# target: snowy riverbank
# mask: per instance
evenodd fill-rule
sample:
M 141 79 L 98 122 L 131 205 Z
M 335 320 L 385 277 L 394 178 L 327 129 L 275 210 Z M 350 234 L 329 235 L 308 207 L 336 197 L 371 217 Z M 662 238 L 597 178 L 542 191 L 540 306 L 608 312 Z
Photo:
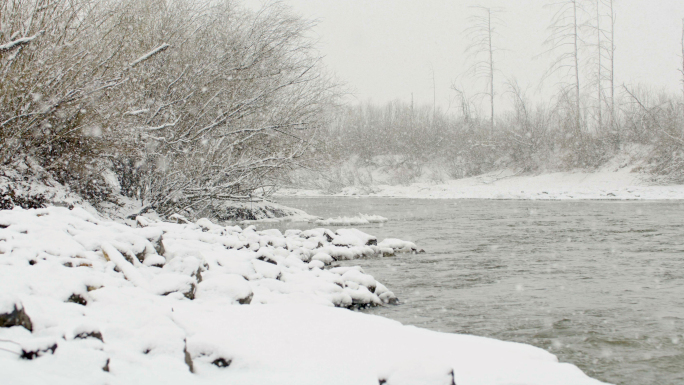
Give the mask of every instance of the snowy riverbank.
M 647 181 L 647 175 L 631 172 L 631 167 L 613 169 L 607 168 L 594 172 L 560 172 L 535 175 L 522 175 L 510 170 L 505 170 L 467 178 L 444 181 L 428 181 L 406 185 L 362 185 L 346 187 L 340 191 L 332 194 L 323 190 L 283 189 L 278 194 L 282 196 L 363 196 L 427 199 L 514 199 L 537 200 L 577 200 L 581 199 L 602 200 L 645 200 L 684 199 L 684 185 L 656 185 Z
M 289 231 L 282 235 L 278 230 L 256 231 L 254 227 L 220 226 L 203 219 L 193 223 L 167 223 L 139 217 L 136 228 L 94 217 L 83 209 L 0 210 L 0 380 L 13 384 L 219 384 L 460 384 L 599 384 L 572 365 L 558 363 L 554 355 L 535 347 L 478 337 L 432 332 L 343 308 L 366 305 L 383 305 L 396 300 L 392 292 L 357 267 L 327 268 L 334 259 L 383 258 L 398 252 L 416 252 L 416 245 L 394 239 L 378 242 L 374 237 L 354 229 Z

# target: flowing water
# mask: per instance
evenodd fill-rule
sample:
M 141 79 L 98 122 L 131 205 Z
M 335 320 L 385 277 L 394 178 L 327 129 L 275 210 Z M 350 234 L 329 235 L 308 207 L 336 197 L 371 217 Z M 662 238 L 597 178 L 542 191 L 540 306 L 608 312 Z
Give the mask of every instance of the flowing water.
M 392 290 L 401 300 L 401 305 L 376 308 L 366 311 L 408 324 L 444 332 L 464 333 L 535 345 L 556 354 L 560 361 L 573 363 L 592 377 L 615 384 L 684 385 L 684 205 L 678 202 L 538 201 L 430 200 L 363 198 L 280 198 L 278 202 L 323 217 L 352 216 L 358 213 L 382 215 L 390 220 L 383 225 L 355 226 L 381 239 L 392 237 L 416 242 L 425 254 L 352 261 Z M 290 227 L 302 228 L 302 224 L 291 224 Z

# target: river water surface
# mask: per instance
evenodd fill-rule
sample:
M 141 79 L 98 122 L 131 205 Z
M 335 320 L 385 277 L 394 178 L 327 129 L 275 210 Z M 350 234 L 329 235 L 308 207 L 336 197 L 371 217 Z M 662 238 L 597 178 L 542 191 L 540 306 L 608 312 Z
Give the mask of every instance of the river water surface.
M 613 384 L 646 385 L 684 385 L 684 204 L 676 202 L 547 201 L 431 200 L 371 198 L 279 198 L 278 202 L 323 217 L 352 216 L 358 213 L 382 215 L 390 220 L 383 225 L 355 226 L 379 238 L 399 238 L 417 243 L 427 253 L 379 259 L 357 260 L 345 264 L 359 265 L 396 294 L 401 301 L 401 305 L 376 308 L 366 311 L 412 325 L 439 331 L 470 334 L 535 345 L 556 354 L 560 361 L 574 363 L 590 376 Z M 286 225 L 301 228 L 302 224 Z

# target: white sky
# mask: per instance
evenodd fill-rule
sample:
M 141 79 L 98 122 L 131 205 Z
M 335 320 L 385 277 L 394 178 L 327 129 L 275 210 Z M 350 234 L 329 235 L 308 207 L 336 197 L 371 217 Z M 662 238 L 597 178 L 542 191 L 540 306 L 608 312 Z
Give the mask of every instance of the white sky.
M 507 51 L 495 58 L 501 71 L 495 84 L 503 92 L 503 76 L 516 78 L 532 98 L 541 99 L 540 94 L 536 94 L 541 77 L 548 67 L 553 56 L 538 56 L 546 49 L 542 46 L 553 11 L 543 6 L 550 0 L 469 0 L 282 0 L 305 18 L 319 20 L 315 32 L 320 39 L 319 47 L 328 68 L 354 92 L 354 100 L 363 102 L 369 100 L 381 103 L 396 99 L 410 102 L 412 93 L 416 103 L 433 104 L 432 69 L 435 76 L 437 104 L 446 110 L 456 94 L 449 88 L 454 81 L 465 86 L 470 95 L 484 90 L 484 83 L 461 76 L 468 66 L 464 49 L 469 43 L 463 32 L 468 25 L 467 19 L 474 11 L 471 6 L 503 7 L 506 11 L 500 15 L 506 24 L 500 30 L 501 36 L 496 43 Z M 617 15 L 616 36 L 616 84 L 646 85 L 675 92 L 681 89 L 681 46 L 684 0 L 614 0 Z M 555 84 L 551 81 L 544 84 L 542 93 L 546 98 Z

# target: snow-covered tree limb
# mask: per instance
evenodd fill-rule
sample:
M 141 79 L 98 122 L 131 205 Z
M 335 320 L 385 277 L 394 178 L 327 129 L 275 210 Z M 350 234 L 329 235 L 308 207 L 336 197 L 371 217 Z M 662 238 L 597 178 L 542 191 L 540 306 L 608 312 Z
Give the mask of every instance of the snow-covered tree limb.
M 142 129 L 146 130 L 147 131 L 156 131 L 161 130 L 167 128 L 173 127 L 178 123 L 180 119 L 176 119 L 176 121 L 172 122 L 165 123 L 158 126 L 150 127 L 143 127 Z
M 150 109 L 139 109 L 137 110 L 133 110 L 124 112 L 123 115 L 124 116 L 137 116 L 142 114 L 149 113 Z
M 0 45 L 0 53 L 8 52 L 23 45 L 28 44 L 39 37 L 45 33 L 45 31 L 40 31 L 32 36 L 20 38 L 4 44 Z
M 169 48 L 170 46 L 171 45 L 165 43 L 163 44 L 162 44 L 156 48 L 141 56 L 137 59 L 129 64 L 130 67 L 134 67 L 140 63 L 147 60 L 153 56 Z

